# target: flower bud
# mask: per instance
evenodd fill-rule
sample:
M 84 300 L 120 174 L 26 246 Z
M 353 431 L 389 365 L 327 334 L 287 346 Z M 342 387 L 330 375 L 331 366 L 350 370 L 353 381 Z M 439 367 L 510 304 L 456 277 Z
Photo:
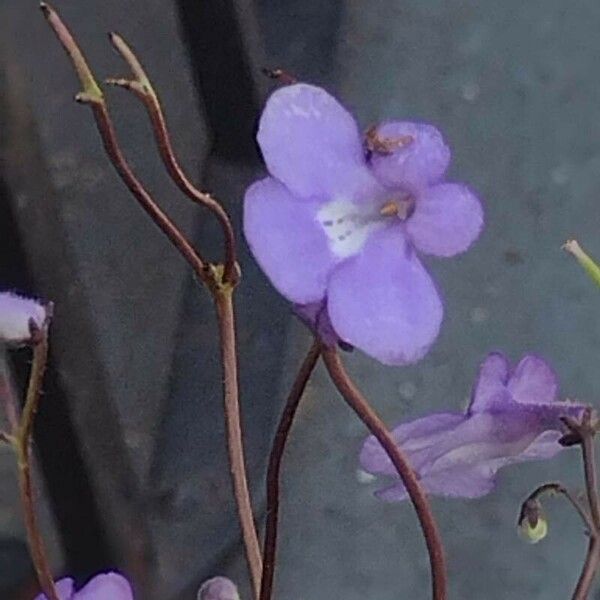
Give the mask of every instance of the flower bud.
M 548 523 L 543 514 L 541 505 L 539 501 L 535 499 L 529 499 L 523 505 L 519 519 L 518 526 L 519 533 L 524 540 L 532 544 L 537 543 L 546 537 L 548 530 Z
M 197 600 L 241 600 L 236 587 L 228 578 L 218 576 L 208 580 L 202 584 L 198 593 Z
M 36 331 L 42 329 L 48 316 L 46 307 L 37 301 L 29 299 L 7 292 L 0 292 L 0 343 L 24 343 L 32 340 Z

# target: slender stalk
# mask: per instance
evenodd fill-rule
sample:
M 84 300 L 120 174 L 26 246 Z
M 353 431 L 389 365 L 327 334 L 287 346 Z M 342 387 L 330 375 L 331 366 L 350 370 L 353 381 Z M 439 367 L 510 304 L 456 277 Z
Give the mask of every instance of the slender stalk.
M 597 535 L 593 534 L 590 539 L 588 544 L 588 548 L 584 565 L 571 600 L 585 600 L 587 599 L 594 580 L 600 565 L 600 546 Z
M 266 527 L 263 548 L 263 567 L 260 594 L 260 600 L 271 600 L 276 560 L 278 528 L 281 466 L 286 445 L 301 399 L 321 353 L 321 342 L 315 339 L 308 352 L 293 383 L 277 428 L 270 455 L 267 473 L 267 494 Z
M 50 568 L 44 543 L 41 535 L 35 510 L 33 493 L 31 459 L 31 444 L 33 425 L 38 408 L 44 371 L 47 363 L 48 345 L 47 327 L 45 325 L 40 339 L 33 347 L 33 359 L 26 399 L 19 425 L 14 434 L 14 445 L 17 452 L 19 488 L 24 514 L 24 518 L 28 542 L 33 563 L 41 589 L 49 600 L 59 600 Z
M 118 174 L 139 204 L 179 251 L 195 272 L 203 281 L 207 282 L 206 263 L 199 253 L 189 242 L 181 231 L 157 204 L 134 174 L 121 149 L 115 131 L 103 94 L 94 77 L 81 51 L 69 30 L 57 14 L 48 4 L 42 3 L 40 6 L 45 17 L 69 56 L 83 87 L 83 91 L 76 95 L 76 100 L 91 107 L 105 151 Z
M 432 582 L 432 599 L 437 600 L 445 600 L 447 595 L 447 581 L 445 556 L 439 532 L 425 492 L 411 466 L 384 423 L 372 408 L 352 381 L 346 371 L 336 350 L 329 348 L 323 348 L 323 355 L 324 361 L 330 376 L 340 393 L 361 420 L 380 443 L 391 460 L 404 484 L 417 514 L 426 543 L 429 554 Z
M 584 426 L 582 429 L 582 440 L 581 445 L 584 468 L 584 472 L 586 488 L 592 519 L 595 525 L 596 530 L 600 530 L 600 503 L 598 493 L 596 463 L 595 459 L 594 434 Z
M 135 80 L 108 78 L 107 83 L 118 86 L 133 92 L 142 102 L 147 110 L 161 158 L 169 175 L 182 192 L 195 202 L 209 209 L 217 219 L 224 233 L 226 258 L 225 265 L 224 282 L 235 283 L 239 275 L 237 267 L 235 234 L 229 217 L 221 204 L 214 199 L 208 194 L 199 190 L 189 179 L 181 167 L 175 153 L 160 100 L 150 80 L 137 57 L 121 36 L 112 32 L 109 37 L 115 49 L 119 52 L 131 69 Z
M 561 482 L 549 482 L 541 485 L 532 492 L 521 505 L 519 523 L 528 517 L 527 512 L 531 502 L 538 502 L 541 497 L 547 494 L 555 494 L 564 496 L 576 510 L 586 527 L 588 533 L 592 534 L 596 527 L 590 516 L 578 498 L 567 488 Z
M 19 405 L 15 393 L 14 387 L 10 377 L 5 366 L 0 369 L 0 401 L 3 405 L 10 430 L 10 435 L 14 434 L 18 427 L 19 421 Z
M 259 540 L 254 520 L 250 495 L 247 480 L 241 429 L 239 401 L 238 374 L 236 348 L 235 320 L 233 302 L 233 287 L 226 285 L 214 294 L 218 318 L 223 369 L 223 386 L 229 460 L 233 486 L 247 559 L 255 597 L 259 597 L 261 584 L 262 562 Z

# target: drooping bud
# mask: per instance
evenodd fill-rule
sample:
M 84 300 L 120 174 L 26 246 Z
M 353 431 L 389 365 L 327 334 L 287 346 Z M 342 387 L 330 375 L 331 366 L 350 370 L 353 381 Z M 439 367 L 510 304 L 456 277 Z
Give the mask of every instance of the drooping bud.
M 200 588 L 197 596 L 197 600 L 240 600 L 240 597 L 237 588 L 233 582 L 225 577 L 218 576 L 204 582 Z
M 35 337 L 36 331 L 40 331 L 43 327 L 49 315 L 46 307 L 37 301 L 25 298 L 9 292 L 0 292 L 0 343 L 13 343 L 17 344 L 32 341 Z
M 524 540 L 534 545 L 545 538 L 548 532 L 548 523 L 543 513 L 541 503 L 536 499 L 530 498 L 523 504 L 519 518 L 518 525 L 519 534 Z

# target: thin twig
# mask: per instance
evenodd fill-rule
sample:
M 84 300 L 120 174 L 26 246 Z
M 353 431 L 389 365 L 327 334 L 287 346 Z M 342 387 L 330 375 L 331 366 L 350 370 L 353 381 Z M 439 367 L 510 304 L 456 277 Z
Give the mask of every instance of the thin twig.
M 276 559 L 279 512 L 280 481 L 282 461 L 286 445 L 300 401 L 320 356 L 321 352 L 321 344 L 319 340 L 315 339 L 306 356 L 295 379 L 287 399 L 274 439 L 269 459 L 267 474 L 267 502 L 265 535 L 263 547 L 263 568 L 260 595 L 260 600 L 271 600 Z
M 33 426 L 39 403 L 44 372 L 47 364 L 48 344 L 47 323 L 41 331 L 41 336 L 33 348 L 33 359 L 25 404 L 21 416 L 19 425 L 14 434 L 14 445 L 17 453 L 18 467 L 19 487 L 24 514 L 24 518 L 30 552 L 39 583 L 43 592 L 49 600 L 60 600 L 56 590 L 45 547 L 40 531 L 35 510 L 31 468 L 31 443 Z
M 262 567 L 262 560 L 259 541 L 253 515 L 251 500 L 247 480 L 240 419 L 238 377 L 236 349 L 235 319 L 233 304 L 233 287 L 227 284 L 215 293 L 215 301 L 218 317 L 223 369 L 223 385 L 229 459 L 234 491 L 246 554 L 255 597 L 259 598 Z
M 598 538 L 594 533 L 589 541 L 585 561 L 573 595 L 571 600 L 586 600 L 588 597 L 597 572 L 600 566 L 600 548 Z
M 0 359 L 4 363 L 0 367 L 0 401 L 4 407 L 5 412 L 8 423 L 10 434 L 12 436 L 17 429 L 19 422 L 19 404 L 16 397 L 13 383 L 7 370 L 7 366 L 1 355 Z
M 437 600 L 445 600 L 447 593 L 447 581 L 445 556 L 440 536 L 427 496 L 410 464 L 388 430 L 386 426 L 372 408 L 352 381 L 346 371 L 336 350 L 332 348 L 323 348 L 323 357 L 330 376 L 340 393 L 361 420 L 380 443 L 395 467 L 405 486 L 417 514 L 429 553 L 432 582 L 432 599 Z
M 69 56 L 84 90 L 76 95 L 76 101 L 89 105 L 92 110 L 106 153 L 118 174 L 139 204 L 179 251 L 201 280 L 207 283 L 206 263 L 197 250 L 191 245 L 182 232 L 156 203 L 132 171 L 120 147 L 116 134 L 103 94 L 94 77 L 80 49 L 69 30 L 57 14 L 48 4 L 42 3 L 40 7 L 45 17 Z
M 237 266 L 235 234 L 229 217 L 223 207 L 207 193 L 200 191 L 189 179 L 181 167 L 176 157 L 164 114 L 159 98 L 139 60 L 123 38 L 115 33 L 110 33 L 110 41 L 131 69 L 134 79 L 116 78 L 106 79 L 107 83 L 121 87 L 134 93 L 143 103 L 147 111 L 153 130 L 158 149 L 166 169 L 170 176 L 182 192 L 195 202 L 209 209 L 218 220 L 224 233 L 226 254 L 224 282 L 235 283 L 239 276 L 239 271 Z

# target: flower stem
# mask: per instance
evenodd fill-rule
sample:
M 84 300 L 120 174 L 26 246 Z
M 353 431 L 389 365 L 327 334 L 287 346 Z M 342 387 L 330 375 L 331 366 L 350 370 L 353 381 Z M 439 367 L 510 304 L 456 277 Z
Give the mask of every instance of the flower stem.
M 375 412 L 349 377 L 335 349 L 323 348 L 323 355 L 324 361 L 330 376 L 340 393 L 349 405 L 381 444 L 396 469 L 406 488 L 417 514 L 429 553 L 432 581 L 432 599 L 437 600 L 445 600 L 447 593 L 447 581 L 445 557 L 440 535 L 426 495 L 415 473 L 400 448 L 396 443 L 386 426 Z
M 201 279 L 206 282 L 206 264 L 200 254 L 190 243 L 181 231 L 157 204 L 133 172 L 120 147 L 104 96 L 93 75 L 78 45 L 70 32 L 57 13 L 47 3 L 41 3 L 40 7 L 46 19 L 69 56 L 84 90 L 76 95 L 76 100 L 91 107 L 105 151 L 117 173 L 143 209 L 179 251 Z
M 196 203 L 209 209 L 217 219 L 222 228 L 225 239 L 225 270 L 223 278 L 225 282 L 235 283 L 239 275 L 237 266 L 235 234 L 230 219 L 223 207 L 207 193 L 201 191 L 191 183 L 177 160 L 160 101 L 145 71 L 137 57 L 122 37 L 115 33 L 110 33 L 110 39 L 112 44 L 121 55 L 132 71 L 134 79 L 114 78 L 107 79 L 107 83 L 121 87 L 134 93 L 142 102 L 147 110 L 161 158 L 168 173 L 180 190 Z
M 214 292 L 215 303 L 217 311 L 220 337 L 223 374 L 224 404 L 227 434 L 227 443 L 233 487 L 244 544 L 255 597 L 259 598 L 262 567 L 262 560 L 259 541 L 253 514 L 247 479 L 241 429 L 239 401 L 238 374 L 236 347 L 235 318 L 233 304 L 233 286 L 226 285 Z
M 295 379 L 287 399 L 274 439 L 269 459 L 267 474 L 267 496 L 266 525 L 263 549 L 263 568 L 260 592 L 260 600 L 271 600 L 272 591 L 276 559 L 279 509 L 280 480 L 282 461 L 289 434 L 303 394 L 320 356 L 321 352 L 321 344 L 319 340 L 315 339 L 306 356 Z
M 55 587 L 44 543 L 40 532 L 34 505 L 31 466 L 31 441 L 34 421 L 38 408 L 44 371 L 47 363 L 48 345 L 47 325 L 45 325 L 38 340 L 33 347 L 33 359 L 26 399 L 18 427 L 14 433 L 14 446 L 17 454 L 19 487 L 29 547 L 33 563 L 41 589 L 49 600 L 60 600 Z
M 587 600 L 590 590 L 600 565 L 600 547 L 597 535 L 592 533 L 589 542 L 585 562 L 574 592 L 571 600 Z
M 600 567 L 600 502 L 598 494 L 594 439 L 598 425 L 596 416 L 591 408 L 586 408 L 580 423 L 571 419 L 565 420 L 565 424 L 578 439 L 581 448 L 587 498 L 590 509 L 591 520 L 593 526 L 589 533 L 590 538 L 584 564 L 571 600 L 584 600 L 588 597 L 595 578 Z

